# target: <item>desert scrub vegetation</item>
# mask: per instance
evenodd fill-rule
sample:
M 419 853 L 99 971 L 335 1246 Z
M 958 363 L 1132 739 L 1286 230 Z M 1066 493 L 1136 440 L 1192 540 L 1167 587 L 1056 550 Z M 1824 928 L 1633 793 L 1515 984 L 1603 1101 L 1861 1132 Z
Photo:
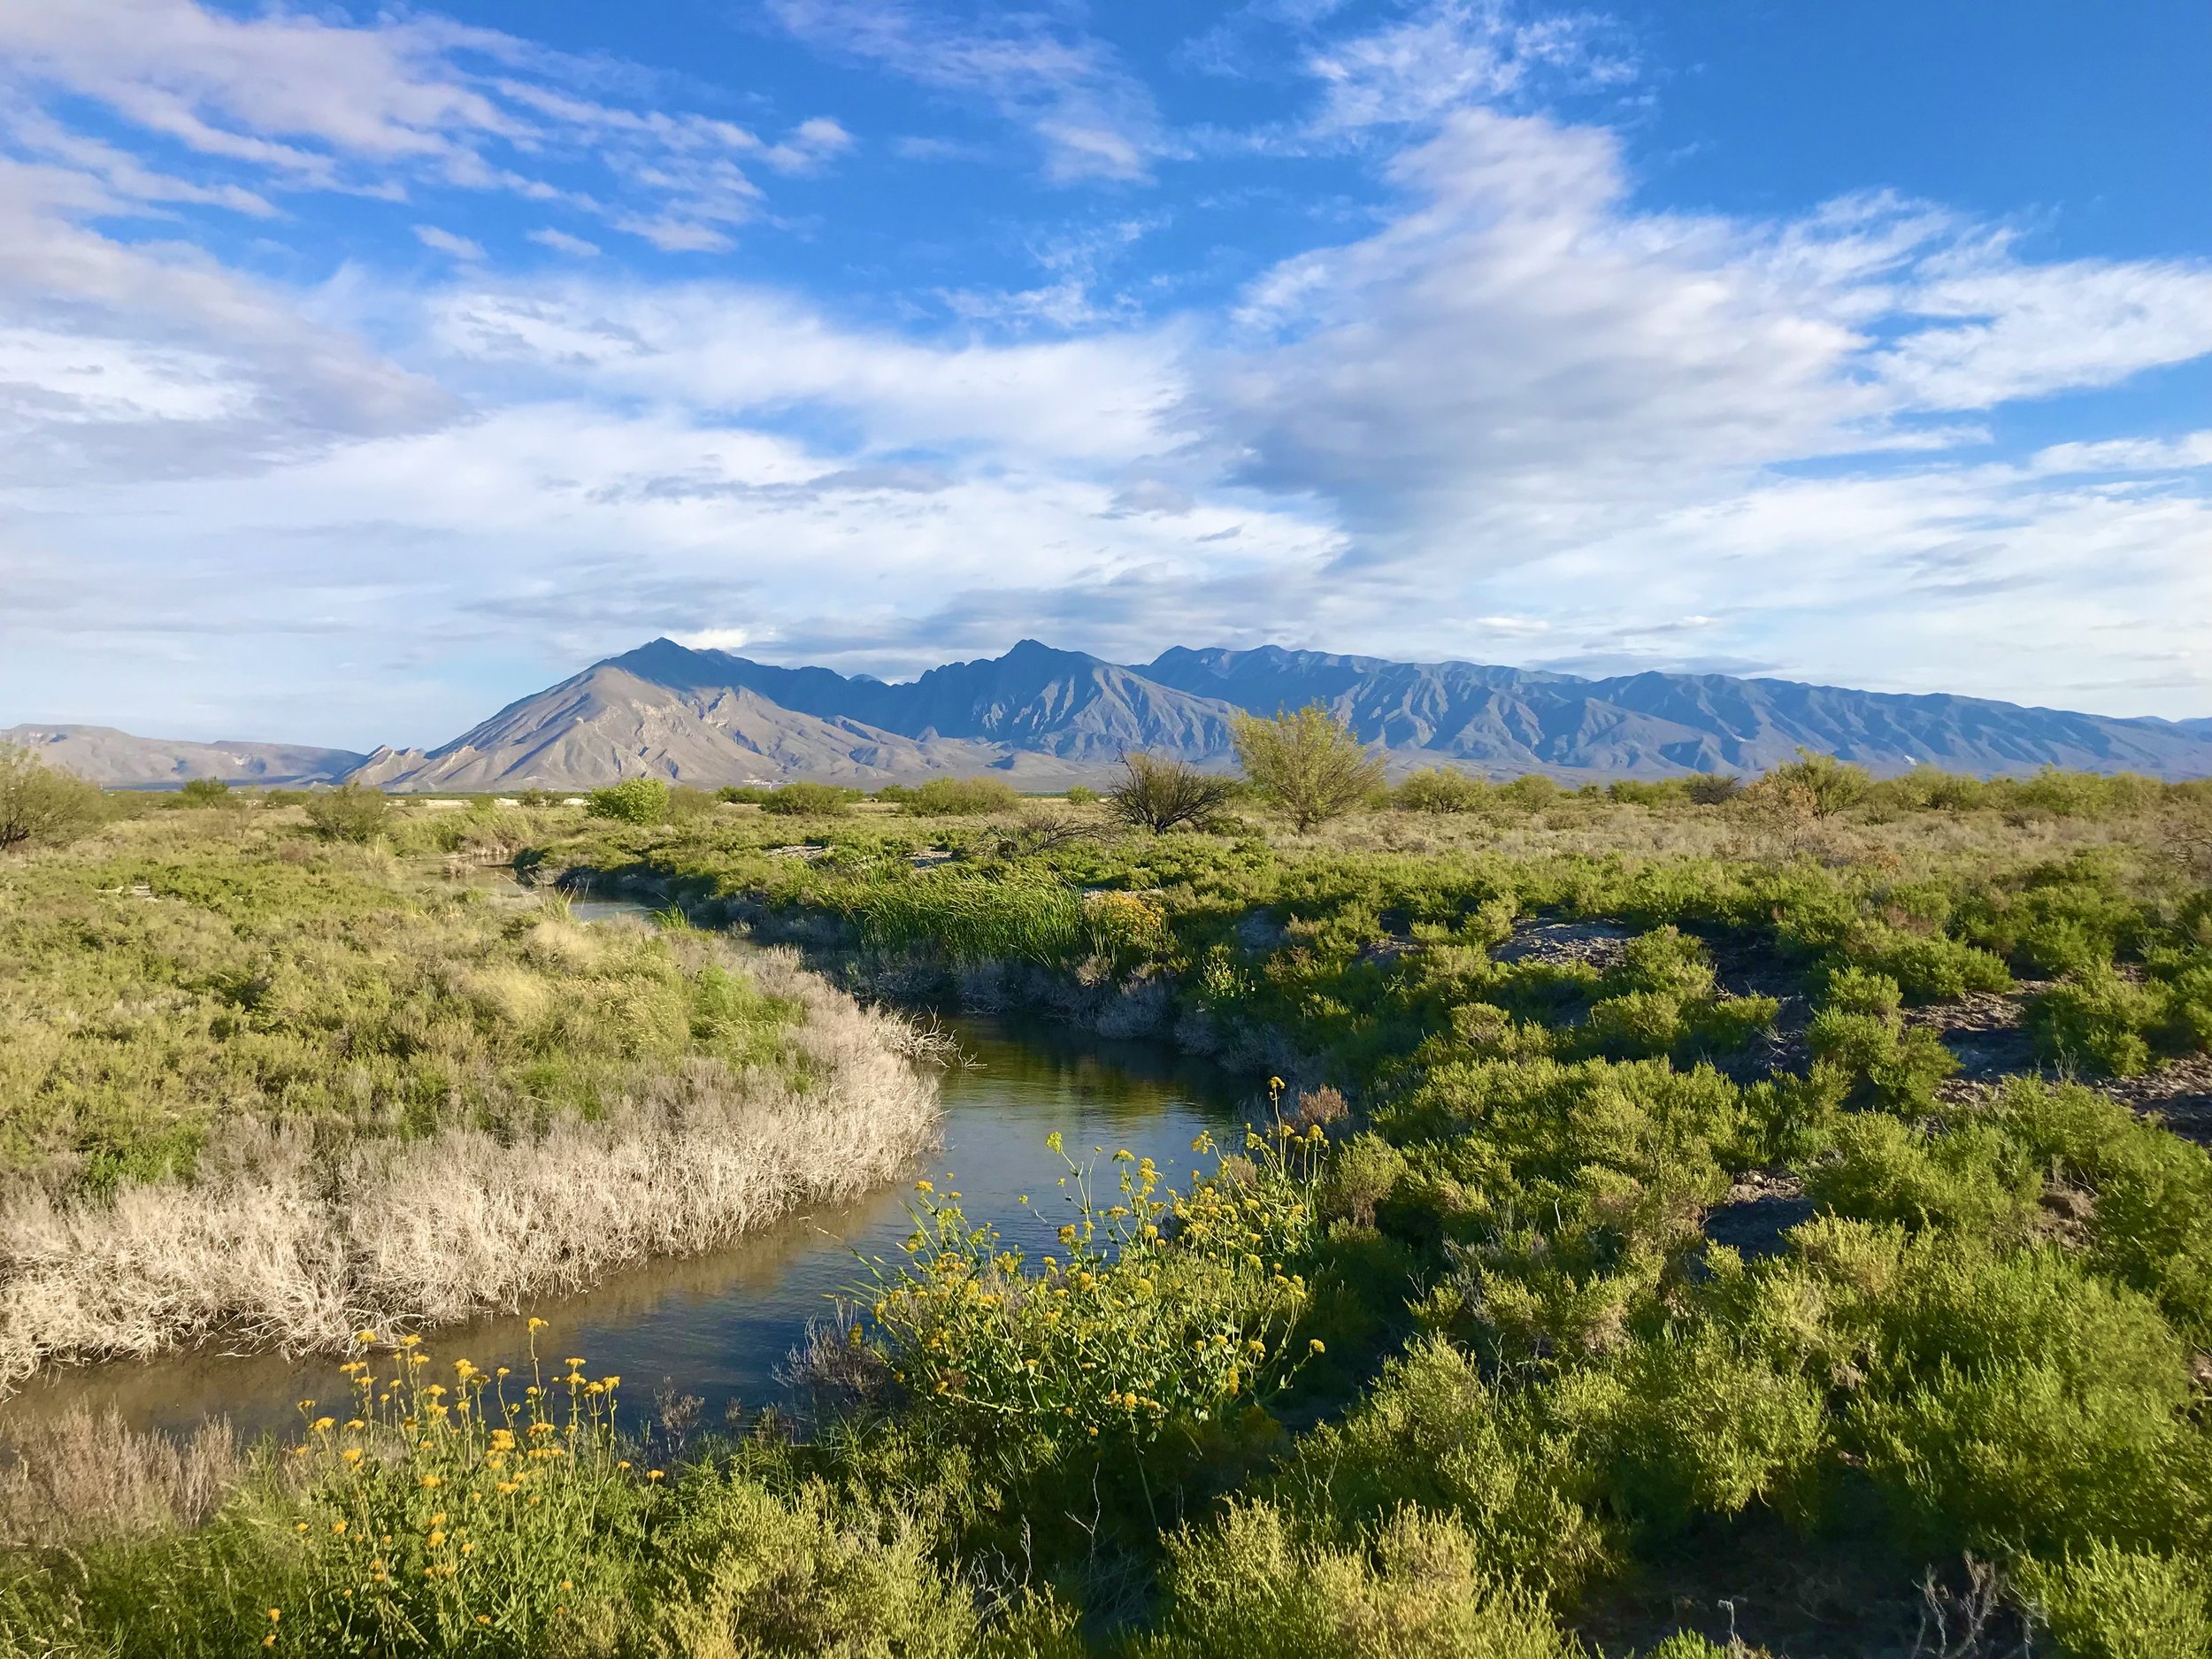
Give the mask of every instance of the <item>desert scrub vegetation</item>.
M 891 1178 L 933 1130 L 933 1084 L 905 1062 L 906 1029 L 891 1016 L 861 1010 L 783 955 L 740 956 L 726 941 L 680 928 L 577 925 L 557 905 L 502 909 L 472 887 L 413 876 L 388 847 L 300 839 L 280 822 L 205 825 L 219 814 L 156 814 L 0 873 L 0 1149 L 7 1183 L 0 1216 L 0 1374 L 12 1383 L 47 1361 L 153 1351 L 214 1335 L 295 1348 L 327 1346 L 365 1320 L 436 1323 L 580 1284 L 645 1256 L 705 1248 L 809 1197 L 849 1196 Z
M 1034 834 L 956 812 L 706 816 L 680 822 L 525 816 L 531 864 L 800 941 L 827 971 L 879 995 L 1011 1002 L 1215 1054 L 1255 1075 L 1249 1136 L 1171 1171 L 1102 1151 L 1029 1202 L 1067 1204 L 1056 1242 L 1025 1256 L 972 1196 L 921 1187 L 907 1250 L 856 1268 L 849 1320 L 806 1348 L 796 1417 L 770 1411 L 671 1462 L 603 1421 L 533 1480 L 573 1480 L 502 1601 L 446 1549 L 511 1561 L 516 1544 L 455 1530 L 473 1491 L 486 1526 L 536 1524 L 477 1462 L 448 1464 L 437 1434 L 373 1431 L 372 1411 L 310 1408 L 305 1455 L 243 1455 L 211 1506 L 201 1461 L 136 1448 L 130 1526 L 65 1540 L 31 1500 L 0 1625 L 27 1652 L 230 1652 L 312 1628 L 323 1653 L 1228 1655 L 1827 1657 L 1983 1650 L 2201 1659 L 2212 1635 L 2212 1157 L 2130 1102 L 2129 1083 L 2203 1066 L 2212 907 L 2182 826 L 2212 810 L 2205 788 L 2121 780 L 1859 780 L 1810 763 L 1735 787 L 1701 779 L 1601 789 L 1428 779 L 1323 821 L 1153 832 L 1082 801 Z M 363 1519 L 414 1552 L 404 1622 L 341 1624 L 394 1555 L 343 1554 Z M 349 1447 L 390 1486 L 385 1509 L 339 1512 Z M 248 856 L 254 817 L 197 812 L 214 856 Z M 497 1395 L 432 1400 L 495 1429 Z M 315 841 L 307 856 L 337 867 L 385 855 Z M 110 857 L 133 826 L 57 860 Z M 380 1348 L 378 1378 L 422 1368 Z
M 1089 1640 L 1145 1652 L 1543 1652 L 1901 1653 L 1961 1596 L 2038 1652 L 2199 1654 L 2206 1648 L 2212 1161 L 2113 1091 L 2174 1061 L 2203 1065 L 2212 910 L 2185 829 L 2212 811 L 2212 791 L 2126 779 L 1877 780 L 1810 757 L 1765 778 L 1576 787 L 1436 774 L 1304 829 L 1138 830 L 1098 803 L 1071 803 L 1093 833 L 1023 841 L 947 818 L 808 823 L 803 858 L 786 851 L 797 826 L 595 836 L 557 859 L 654 883 L 696 910 L 803 939 L 832 970 L 889 993 L 1010 999 L 1287 1075 L 1276 1118 L 1333 1138 L 1303 1176 L 1295 1237 L 1248 1228 L 1273 1303 L 1243 1301 L 1183 1219 L 1198 1185 L 1104 1261 L 1006 1262 L 987 1219 L 927 1194 L 911 1285 L 868 1290 L 849 1374 L 858 1403 L 791 1457 L 826 1481 L 891 1471 L 947 1528 L 946 1562 L 1025 1559 Z M 1177 1322 L 1227 1305 L 1261 1346 L 1232 1400 L 1190 1369 L 1227 1356 Z M 1785 1562 L 1798 1582 L 1860 1586 L 1816 1629 L 1750 1561 Z M 1117 1333 L 1127 1346 L 1094 1353 L 1048 1320 L 1064 1293 Z M 1207 1179 L 1246 1202 L 1277 1202 L 1257 1154 Z M 1951 1022 L 1991 1013 L 2009 1048 L 1981 1059 Z M 1147 1303 L 1122 1262 L 1175 1302 Z

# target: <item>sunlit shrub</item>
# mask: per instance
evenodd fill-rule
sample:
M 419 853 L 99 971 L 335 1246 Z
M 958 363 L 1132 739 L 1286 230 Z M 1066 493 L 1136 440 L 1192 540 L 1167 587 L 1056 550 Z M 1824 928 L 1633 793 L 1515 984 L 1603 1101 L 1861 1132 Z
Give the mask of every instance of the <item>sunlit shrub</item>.
M 850 813 L 854 792 L 833 785 L 802 780 L 784 785 L 764 794 L 758 803 L 768 813 L 781 816 L 831 817 Z
M 2151 1056 L 2150 1036 L 2166 1021 L 2170 996 L 2162 985 L 2126 980 L 2108 966 L 2086 972 L 2058 985 L 2037 999 L 2031 1011 L 2031 1024 L 2039 1051 L 2057 1061 L 2076 1063 L 2114 1076 L 2131 1076 L 2147 1069 Z
M 1924 1026 L 1906 1027 L 1896 1016 L 1855 1012 L 1831 1006 L 1816 1013 L 1807 1030 L 1808 1043 L 1817 1061 L 1833 1067 L 1850 1079 L 1855 1102 L 1899 1111 L 1923 1110 L 1933 1101 L 1935 1087 L 1957 1071 L 1958 1062 L 1932 1031 Z
M 1526 1402 L 1493 1390 L 1469 1357 L 1441 1339 L 1428 1336 L 1390 1362 L 1371 1392 L 1340 1424 L 1321 1425 L 1300 1442 L 1297 1461 L 1281 1479 L 1286 1499 L 1298 1509 L 1347 1531 L 1379 1524 L 1408 1504 L 1455 1519 L 1479 1543 L 1484 1560 L 1555 1595 L 1569 1595 L 1612 1557 L 1601 1528 L 1576 1499 L 1573 1489 L 1592 1480 L 1590 1469 L 1564 1456 L 1565 1443 L 1532 1417 Z
M 365 843 L 374 840 L 389 821 L 389 803 L 380 792 L 350 781 L 334 790 L 310 795 L 304 802 L 304 811 L 310 824 L 326 839 Z
M 649 826 L 664 822 L 668 817 L 669 785 L 659 778 L 637 777 L 591 792 L 587 798 L 587 812 L 591 816 L 640 826 Z
M 1100 1439 L 1143 1448 L 1171 1431 L 1219 1420 L 1239 1403 L 1279 1391 L 1317 1344 L 1294 1348 L 1290 1332 L 1310 1295 L 1307 1275 L 1317 1232 L 1315 1192 L 1324 1141 L 1317 1129 L 1307 1136 L 1249 1140 L 1259 1158 L 1163 1198 L 1152 1160 L 1116 1153 L 1117 1193 L 1093 1194 L 1088 1171 L 1066 1158 L 1073 1203 L 1056 1250 L 1032 1267 L 988 1225 L 971 1223 L 955 1194 L 918 1184 L 916 1231 L 903 1246 L 912 1264 L 879 1276 L 862 1294 L 872 1298 L 872 1335 L 917 1409 L 964 1438 L 1013 1447 L 1079 1444 Z
M 1161 1659 L 1563 1659 L 1581 1650 L 1555 1627 L 1541 1599 L 1494 1576 L 1474 1537 L 1454 1520 L 1403 1509 L 1350 1547 L 1300 1540 L 1294 1523 L 1266 1504 L 1236 1503 L 1216 1525 L 1186 1531 L 1171 1541 L 1162 1632 L 1148 1650 Z
M 1403 810 L 1438 813 L 1463 813 L 1482 810 L 1494 793 L 1486 780 L 1451 768 L 1428 768 L 1410 772 L 1392 793 L 1392 804 Z
M 2212 1648 L 2212 1616 L 2208 1616 L 2204 1565 L 2119 1548 L 2094 1540 L 2081 1551 L 2050 1562 L 2024 1560 L 2016 1571 L 2019 1589 L 2042 1621 L 2075 1659 L 2199 1659 Z
M 940 777 L 931 779 L 905 793 L 902 803 L 907 811 L 917 816 L 979 816 L 1011 810 L 1021 798 L 1012 786 L 1002 779 L 976 777 L 962 778 Z M 890 791 L 879 791 L 879 798 L 889 798 Z

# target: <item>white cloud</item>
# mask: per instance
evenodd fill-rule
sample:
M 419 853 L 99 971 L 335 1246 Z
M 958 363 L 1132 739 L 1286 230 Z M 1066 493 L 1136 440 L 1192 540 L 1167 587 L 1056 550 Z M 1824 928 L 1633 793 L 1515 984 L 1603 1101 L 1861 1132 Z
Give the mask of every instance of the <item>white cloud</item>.
M 763 195 L 746 165 L 789 175 L 815 173 L 852 148 L 852 136 L 834 119 L 811 116 L 775 139 L 725 119 L 661 107 L 649 94 L 634 108 L 592 95 L 601 69 L 502 34 L 424 14 L 388 13 L 360 27 L 279 4 L 249 16 L 232 16 L 194 0 L 111 0 L 101 6 L 0 6 L 0 88 L 14 88 L 19 107 L 0 115 L 19 142 L 111 180 L 118 154 L 65 133 L 38 103 L 56 91 L 100 103 L 146 133 L 183 146 L 210 169 L 233 168 L 252 181 L 171 182 L 166 199 L 216 201 L 244 211 L 269 212 L 268 195 L 309 188 L 399 196 L 418 184 L 510 193 L 593 214 L 665 247 L 726 247 L 727 227 L 751 219 Z M 603 169 L 612 188 L 598 195 L 549 174 Z M 157 192 L 124 181 L 119 187 L 150 200 Z
M 486 257 L 483 247 L 472 240 L 433 226 L 418 224 L 412 227 L 415 236 L 426 247 L 466 263 L 481 263 Z
M 1869 196 L 1778 224 L 1640 211 L 1630 203 L 1616 138 L 1602 130 L 1476 109 L 1459 111 L 1394 166 L 1408 204 L 1373 237 L 1288 260 L 1250 287 L 1240 313 L 1246 342 L 1210 359 L 1187 419 L 1211 433 L 1238 477 L 1268 490 L 1320 489 L 1339 502 L 1367 557 L 1445 560 L 1460 574 L 1523 560 L 1750 484 L 1765 469 L 1810 459 L 1947 448 L 1976 436 L 1973 427 L 1930 430 L 1928 415 L 1984 411 L 2023 396 L 2109 385 L 2146 367 L 2212 352 L 2212 265 L 2174 264 L 2027 265 L 2005 244 L 1928 207 Z
M 598 256 L 603 250 L 598 244 L 551 227 L 543 227 L 526 233 L 526 239 L 554 251 L 578 257 L 591 257 Z
M 1609 42 L 1612 27 L 1594 13 L 1564 13 L 1532 19 L 1502 0 L 1432 0 L 1411 15 L 1368 33 L 1328 41 L 1310 51 L 1305 68 L 1323 85 L 1324 104 L 1311 125 L 1320 135 L 1425 123 L 1456 107 L 1504 99 L 1525 90 L 1538 77 L 1607 85 L 1624 81 L 1635 74 L 1633 62 Z
M 1043 150 L 1047 175 L 1057 181 L 1144 180 L 1156 159 L 1173 151 L 1148 89 L 1129 73 L 1106 43 L 1034 12 L 1003 12 L 991 27 L 965 28 L 933 12 L 893 0 L 771 0 L 771 10 L 791 34 L 822 49 L 869 61 L 924 86 L 972 100 L 1033 132 Z
M 2031 460 L 2032 471 L 2041 473 L 2118 473 L 2183 472 L 2212 466 L 2212 429 L 2167 440 L 2128 439 L 2056 444 L 2038 451 Z

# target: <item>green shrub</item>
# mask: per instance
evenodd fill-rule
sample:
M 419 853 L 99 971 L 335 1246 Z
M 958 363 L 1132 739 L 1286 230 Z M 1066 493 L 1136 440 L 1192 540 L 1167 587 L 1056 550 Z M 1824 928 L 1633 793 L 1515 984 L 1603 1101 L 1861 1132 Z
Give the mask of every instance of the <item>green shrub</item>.
M 1408 1506 L 1453 1519 L 1479 1541 L 1484 1560 L 1554 1595 L 1569 1595 L 1613 1558 L 1601 1528 L 1571 1493 L 1587 1472 L 1562 1460 L 1557 1437 L 1548 1437 L 1523 1403 L 1493 1390 L 1470 1359 L 1443 1339 L 1431 1335 L 1389 1362 L 1371 1393 L 1340 1424 L 1321 1425 L 1300 1440 L 1294 1463 L 1279 1482 L 1286 1502 L 1349 1535 L 1382 1523 Z
M 1889 1117 L 1866 1113 L 1847 1116 L 1833 1126 L 1831 1154 L 1809 1171 L 1806 1190 L 1816 1203 L 1856 1218 L 1916 1227 L 1949 1227 L 2016 1242 L 2024 1235 L 2042 1191 L 2041 1172 L 2019 1147 L 1992 1125 L 1975 1124 L 1933 1136 Z
M 916 816 L 981 816 L 1012 810 L 1021 798 L 1010 784 L 1001 779 L 976 777 L 962 778 L 935 777 L 904 794 L 904 810 Z M 878 798 L 890 798 L 888 790 L 880 792 Z
M 313 795 L 305 802 L 304 811 L 309 822 L 325 839 L 365 843 L 373 841 L 385 829 L 388 817 L 388 801 L 380 792 L 350 781 L 332 791 Z
M 764 803 L 770 792 L 767 788 L 753 786 L 723 786 L 715 792 L 716 799 L 723 803 L 759 805 Z
M 1762 780 L 1778 791 L 1801 792 L 1815 816 L 1827 818 L 1861 803 L 1873 786 L 1873 779 L 1864 769 L 1800 746 L 1797 760 L 1772 768 Z
M 2085 1258 L 2095 1270 L 2151 1296 L 2181 1332 L 2201 1348 L 2212 1348 L 2212 1155 L 2144 1119 L 2118 1102 L 2078 1086 L 2052 1087 L 2032 1079 L 2016 1079 L 2002 1089 L 1993 1107 L 1993 1118 L 2019 1147 L 2024 1162 L 2073 1189 L 2094 1194 Z
M 1486 780 L 1455 769 L 1437 767 L 1415 771 L 1408 775 L 1392 794 L 1391 803 L 1402 810 L 1437 813 L 1462 813 L 1481 811 L 1486 805 L 1493 792 Z
M 2166 1554 L 2203 1548 L 2212 1530 L 2212 1447 L 2184 1415 L 2190 1394 L 2185 1345 L 2147 1298 L 2103 1280 L 2057 1249 L 1996 1253 L 1938 1233 L 1924 1235 L 1893 1257 L 1890 1280 L 1856 1316 L 1870 1321 L 1865 1378 L 1845 1412 L 1839 1433 L 1911 1540 L 1935 1550 L 2060 1555 L 2100 1539 Z
M 2082 1551 L 2049 1563 L 2024 1559 L 2015 1570 L 2022 1594 L 2072 1659 L 2200 1659 L 2212 1649 L 2212 1617 L 2208 1617 L 2204 1570 L 2166 1556 L 2123 1549 L 2094 1540 Z
M 1217 818 L 1235 792 L 1234 780 L 1202 772 L 1187 763 L 1140 751 L 1122 757 L 1123 777 L 1105 795 L 1110 813 L 1120 822 L 1159 834 L 1181 827 L 1203 828 Z
M 49 767 L 29 750 L 0 743 L 0 856 L 35 847 L 63 845 L 96 828 L 105 814 L 104 798 L 98 787 L 68 772 Z
M 2034 1001 L 2029 1020 L 2039 1051 L 2054 1060 L 2084 1064 L 2113 1076 L 2131 1076 L 2147 1070 L 2151 1058 L 2150 1036 L 2166 1022 L 2170 997 L 2162 985 L 2130 982 L 2108 966 L 2061 983 Z
M 1756 1353 L 1743 1352 L 1722 1333 L 1709 1329 L 1670 1333 L 1629 1344 L 1603 1372 L 1563 1387 L 1555 1409 L 1597 1444 L 1584 1455 L 1615 1502 L 1641 1525 L 1663 1533 L 1678 1531 L 1701 1514 L 1732 1515 L 1802 1482 L 1826 1440 L 1825 1402 L 1818 1385 L 1793 1370 L 1779 1370 Z
M 1816 1060 L 1833 1067 L 1849 1081 L 1851 1103 L 1901 1112 L 1924 1110 L 1933 1102 L 1936 1087 L 1957 1071 L 1959 1063 L 1932 1030 L 1922 1026 L 1907 1027 L 1894 1016 L 1857 1013 L 1830 1006 L 1818 1011 L 1809 1025 L 1806 1039 Z
M 765 811 L 774 815 L 824 817 L 849 815 L 856 792 L 833 785 L 803 780 L 788 783 L 764 795 L 759 803 Z
M 1497 795 L 1500 800 L 1526 811 L 1540 810 L 1559 802 L 1564 795 L 1557 782 L 1546 773 L 1523 773 L 1498 787 Z
M 203 808 L 233 805 L 231 787 L 227 781 L 213 778 L 196 778 L 186 781 L 178 791 L 177 802 L 180 806 L 187 808 Z
M 1999 957 L 1943 934 L 1917 933 L 1880 926 L 1866 926 L 1854 930 L 1845 942 L 1844 952 L 1847 963 L 1888 977 L 1898 984 L 1905 1001 L 1916 1004 L 1956 1001 L 1970 990 L 1994 992 L 2011 988 L 2012 978 Z
M 1558 1632 L 1540 1599 L 1492 1575 L 1475 1539 L 1456 1522 L 1403 1509 L 1352 1547 L 1301 1540 L 1293 1522 L 1270 1505 L 1239 1502 L 1210 1527 L 1187 1529 L 1170 1540 L 1161 1632 L 1146 1649 L 1157 1659 L 1568 1659 L 1581 1649 Z
M 1071 787 L 1065 791 L 1064 799 L 1072 806 L 1081 807 L 1094 804 L 1101 799 L 1099 793 L 1089 787 L 1079 784 Z
M 1701 806 L 1720 805 L 1734 799 L 1741 793 L 1741 780 L 1733 774 L 1701 773 L 1687 780 L 1686 794 L 1690 802 Z
M 587 798 L 588 815 L 639 826 L 653 826 L 667 821 L 670 787 L 664 780 L 637 776 L 591 792 Z
M 710 815 L 717 803 L 717 796 L 710 791 L 691 786 L 677 785 L 670 788 L 666 810 L 668 821 L 679 824 L 693 823 Z
M 917 1229 L 904 1248 L 915 1264 L 859 1289 L 873 1303 L 871 1333 L 926 1420 L 966 1443 L 1035 1456 L 1047 1446 L 1089 1452 L 1093 1441 L 1141 1449 L 1167 1438 L 1184 1442 L 1198 1426 L 1228 1421 L 1248 1402 L 1279 1391 L 1310 1353 L 1290 1336 L 1309 1294 L 1305 1274 L 1315 1247 L 1314 1171 L 1320 1139 L 1299 1140 L 1162 1199 L 1154 1162 L 1118 1150 L 1108 1167 L 1118 1174 L 1118 1195 L 1092 1194 L 1085 1171 L 1065 1157 L 1074 1198 L 1056 1249 L 1031 1271 L 988 1224 L 972 1225 L 953 1195 L 918 1184 Z
M 786 1659 L 819 1655 L 836 1659 L 967 1659 L 977 1652 L 979 1622 L 967 1586 L 949 1583 L 932 1561 L 928 1533 L 898 1517 L 841 1516 L 826 1490 L 816 1485 L 782 1500 L 744 1475 L 710 1468 L 695 1472 L 675 1497 L 676 1517 L 657 1538 L 655 1570 L 640 1599 L 654 1640 L 640 1649 L 687 1659 L 716 1659 L 740 1655 Z

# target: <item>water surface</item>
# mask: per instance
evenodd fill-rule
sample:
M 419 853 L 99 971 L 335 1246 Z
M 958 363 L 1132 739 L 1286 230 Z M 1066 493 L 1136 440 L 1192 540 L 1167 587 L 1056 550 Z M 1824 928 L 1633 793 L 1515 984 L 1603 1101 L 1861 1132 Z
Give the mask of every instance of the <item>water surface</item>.
M 629 1411 L 649 1410 L 656 1393 L 697 1396 L 710 1423 L 733 1405 L 764 1406 L 784 1395 L 775 1374 L 810 1321 L 830 1313 L 833 1297 L 864 1277 L 861 1256 L 903 1262 L 898 1245 L 911 1233 L 911 1179 L 926 1176 L 942 1191 L 957 1191 L 972 1220 L 988 1220 L 1032 1256 L 1051 1248 L 1055 1231 L 1069 1216 L 1064 1164 L 1044 1143 L 1057 1130 L 1078 1164 L 1094 1164 L 1101 1189 L 1116 1187 L 1111 1155 L 1119 1147 L 1156 1159 L 1165 1179 L 1179 1186 L 1199 1161 L 1188 1148 L 1202 1130 L 1221 1131 L 1253 1114 L 1253 1102 L 1229 1075 L 1152 1042 L 1110 1042 L 1036 1020 L 963 1017 L 946 1022 L 974 1064 L 945 1073 L 942 1145 L 914 1164 L 907 1181 L 849 1206 L 809 1208 L 708 1256 L 653 1263 L 613 1277 L 589 1291 L 426 1334 L 426 1344 L 443 1360 L 464 1356 L 483 1367 L 523 1363 L 528 1314 L 548 1319 L 539 1351 L 555 1360 L 582 1355 L 595 1374 L 619 1373 Z M 348 1397 L 331 1360 L 205 1352 L 49 1371 L 0 1408 L 0 1429 L 81 1403 L 99 1411 L 112 1407 L 134 1426 L 186 1429 L 211 1415 L 228 1415 L 242 1431 L 291 1431 L 305 1398 L 336 1406 Z M 596 901 L 593 916 L 636 910 Z

